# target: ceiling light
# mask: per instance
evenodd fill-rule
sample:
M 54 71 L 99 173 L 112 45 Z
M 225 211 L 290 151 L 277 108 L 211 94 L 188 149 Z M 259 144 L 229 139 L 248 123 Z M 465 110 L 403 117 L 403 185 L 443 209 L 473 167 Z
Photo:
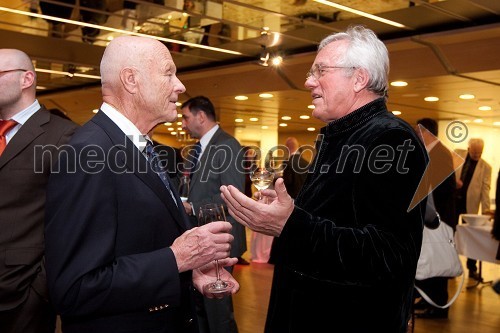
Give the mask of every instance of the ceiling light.
M 235 122 L 240 123 L 242 123 L 244 120 L 240 118 L 236 118 L 235 121 Z
M 470 119 L 467 119 L 463 120 L 463 123 L 470 123 L 471 122 Z
M 263 93 L 259 94 L 259 97 L 264 98 L 270 98 L 274 97 L 274 95 L 270 93 Z
M 280 123 L 279 125 L 280 127 L 284 127 L 289 126 L 285 123 Z
M 177 114 L 178 118 L 181 118 L 183 116 L 181 115 L 183 114 L 179 113 Z
M 258 118 L 254 117 L 248 119 L 251 120 L 249 121 L 255 122 L 259 120 Z
M 404 81 L 394 81 L 390 83 L 391 86 L 400 87 L 404 87 L 408 85 L 408 83 Z
M 92 112 L 94 113 L 98 113 L 99 109 L 93 109 Z
M 36 89 L 40 90 L 44 90 L 48 88 L 44 86 L 36 86 Z
M 237 55 L 242 55 L 241 52 L 234 51 L 198 44 L 183 41 L 174 39 L 167 38 L 156 36 L 120 29 L 113 28 L 105 26 L 61 18 L 53 16 L 36 13 L 28 12 L 4 7 L 0 7 L 0 11 L 8 12 L 27 16 L 32 17 L 40 18 L 46 20 L 59 22 L 71 24 L 83 27 L 98 29 L 106 31 L 119 33 L 128 35 L 144 37 L 150 38 L 169 43 L 184 45 L 196 48 L 200 48 L 208 50 L 213 51 L 232 54 Z
M 478 107 L 478 110 L 483 111 L 491 111 L 492 109 L 492 107 L 488 106 L 482 106 Z
M 307 131 L 312 131 L 310 132 L 317 130 L 313 127 L 309 127 L 308 126 Z
M 497 122 L 493 122 L 493 125 L 496 126 L 500 126 L 500 121 L 495 121 Z
M 176 104 L 175 102 L 176 106 L 180 107 L 182 104 L 181 102 L 176 102 Z
M 171 122 L 167 122 L 163 124 L 166 126 L 170 126 L 173 124 Z
M 175 123 L 178 125 L 182 125 L 182 122 L 178 121 L 180 122 Z
M 483 123 L 483 119 L 477 118 L 479 119 L 474 119 L 473 122 L 476 123 Z
M 235 96 L 234 99 L 241 101 L 248 100 L 248 97 L 243 95 L 237 95 L 239 96 Z
M 274 66 L 278 66 L 283 62 L 283 58 L 280 56 L 276 56 L 272 58 L 272 63 Z
M 265 125 L 261 126 L 261 129 L 268 129 L 269 127 Z
M 51 70 L 49 69 L 35 68 L 36 73 L 37 72 L 53 74 L 57 75 L 61 75 L 71 77 L 73 76 L 73 74 L 69 72 L 63 71 Z
M 429 97 L 425 97 L 424 100 L 428 102 L 434 102 L 439 101 L 439 98 L 434 96 L 427 96 Z
M 358 10 L 335 3 L 330 1 L 322 0 L 313 0 L 316 2 L 329 6 L 342 10 L 346 11 L 362 16 L 366 17 L 370 19 L 374 20 L 390 25 L 400 28 L 404 28 L 409 29 L 409 28 L 397 22 L 386 19 Z
M 77 73 L 73 73 L 73 76 L 78 77 L 80 77 L 87 78 L 100 80 L 101 78 L 100 76 L 94 75 L 85 74 Z
M 310 116 L 308 115 L 300 115 L 299 117 L 300 119 L 304 119 L 305 120 L 310 119 Z
M 173 135 L 177 135 L 177 132 L 174 131 L 169 134 Z
M 472 94 L 463 94 L 458 97 L 461 99 L 467 100 L 471 99 L 473 99 L 476 97 Z
M 184 135 L 185 133 L 185 131 L 180 131 L 179 134 Z
M 170 131 L 174 131 L 174 128 L 172 127 L 168 127 L 167 130 Z
M 308 105 L 307 108 L 310 109 L 315 109 L 315 106 L 311 104 L 312 105 Z
M 400 115 L 403 113 L 401 111 L 395 110 L 391 112 L 395 115 Z
M 178 131 L 182 131 L 182 127 L 178 127 L 177 129 Z
M 281 119 L 287 121 L 287 120 L 291 120 L 291 117 L 289 116 L 285 116 L 281 117 Z

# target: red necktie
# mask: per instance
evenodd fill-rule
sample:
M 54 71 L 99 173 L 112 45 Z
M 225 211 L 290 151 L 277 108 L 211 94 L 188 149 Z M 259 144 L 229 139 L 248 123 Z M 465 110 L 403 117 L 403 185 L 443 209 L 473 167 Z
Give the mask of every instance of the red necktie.
M 0 120 L 0 155 L 2 155 L 2 154 L 5 149 L 7 144 L 5 134 L 12 128 L 17 125 L 17 122 L 13 120 Z

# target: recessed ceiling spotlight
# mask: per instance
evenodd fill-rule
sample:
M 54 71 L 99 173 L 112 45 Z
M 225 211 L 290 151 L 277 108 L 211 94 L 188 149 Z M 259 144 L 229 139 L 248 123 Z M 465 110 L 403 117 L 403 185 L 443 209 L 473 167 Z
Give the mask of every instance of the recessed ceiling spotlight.
M 185 133 L 185 131 L 180 131 L 179 134 L 184 135 Z
M 280 123 L 279 125 L 280 127 L 284 127 L 289 126 L 285 123 Z
M 496 126 L 500 126 L 500 121 L 495 121 L 497 122 L 493 122 L 493 125 Z
M 248 97 L 243 95 L 239 95 L 234 97 L 236 98 L 234 99 L 241 101 L 248 100 Z
M 471 94 L 463 94 L 458 97 L 461 99 L 468 100 L 470 99 L 474 99 L 475 97 L 475 95 Z
M 287 120 L 291 120 L 291 117 L 289 116 L 282 116 L 281 119 L 287 121 Z
M 172 127 L 168 127 L 167 130 L 170 131 L 174 131 L 174 128 Z
M 395 115 L 400 115 L 403 113 L 401 111 L 395 110 L 391 112 Z
M 177 132 L 173 131 L 172 133 L 171 131 L 171 135 L 177 135 Z
M 178 118 L 181 118 L 182 116 L 182 114 L 180 113 L 178 113 Z
M 178 127 L 177 129 L 178 131 L 182 131 L 182 127 Z M 182 133 L 181 132 L 181 134 L 182 134 Z
M 44 90 L 48 88 L 44 86 L 36 86 L 36 89 L 40 90 Z
M 304 119 L 305 120 L 310 119 L 310 116 L 308 115 L 300 115 L 299 117 L 300 119 Z
M 308 126 L 307 131 L 312 131 L 310 132 L 317 130 L 313 127 L 309 127 Z
M 404 87 L 408 85 L 408 83 L 404 81 L 393 81 L 389 84 L 392 86 L 399 87 Z
M 171 122 L 167 122 L 163 124 L 166 126 L 170 126 L 173 124 Z
M 479 119 L 474 119 L 474 121 L 472 122 L 477 123 L 483 123 L 483 119 L 477 118 Z
M 236 118 L 235 121 L 235 122 L 240 123 L 242 123 L 244 120 L 240 118 Z
M 425 97 L 424 100 L 428 102 L 434 102 L 439 101 L 439 98 L 434 96 L 427 96 L 429 97 Z
M 278 66 L 283 62 L 283 58 L 280 56 L 277 56 L 273 57 L 271 61 L 274 66 Z
M 492 107 L 488 106 L 482 106 L 478 107 L 478 110 L 483 111 L 491 111 L 492 109 Z
M 263 93 L 259 94 L 259 97 L 264 98 L 270 98 L 274 97 L 274 95 L 270 93 Z
M 267 129 L 270 127 L 266 125 L 264 125 L 260 127 L 262 128 L 260 129 Z
M 311 104 L 312 105 L 308 105 L 307 108 L 310 109 L 315 109 L 315 106 Z
M 180 107 L 182 104 L 181 102 L 176 102 L 176 104 L 175 102 L 176 106 Z
M 253 117 L 248 119 L 251 120 L 249 121 L 255 122 L 259 120 L 259 118 Z
M 182 126 L 182 122 L 180 121 L 176 123 L 176 124 L 180 126 L 181 124 Z
M 92 112 L 94 113 L 98 113 L 99 109 L 93 109 Z

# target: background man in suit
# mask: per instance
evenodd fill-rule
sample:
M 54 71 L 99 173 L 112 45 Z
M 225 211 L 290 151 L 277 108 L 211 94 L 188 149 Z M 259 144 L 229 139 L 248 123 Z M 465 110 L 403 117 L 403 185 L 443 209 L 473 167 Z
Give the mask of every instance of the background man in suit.
M 479 138 L 471 138 L 468 144 L 468 150 L 457 150 L 458 154 L 465 159 L 464 164 L 457 171 L 457 203 L 456 207 L 457 211 L 457 215 L 466 213 L 469 214 L 479 214 L 480 205 L 482 214 L 489 214 L 490 210 L 490 189 L 492 168 L 488 163 L 481 158 L 484 146 L 484 141 Z M 480 278 L 477 272 L 477 260 L 467 258 L 467 267 L 469 271 L 469 277 L 476 279 Z
M 48 301 L 44 261 L 44 239 L 43 230 L 46 186 L 52 163 L 57 155 L 57 147 L 67 142 L 78 125 L 51 114 L 36 101 L 36 76 L 33 65 L 28 55 L 21 51 L 12 49 L 0 49 L 0 231 L 0 332 L 5 333 L 18 332 L 27 333 L 34 332 L 39 333 L 54 332 L 56 315 Z M 35 154 L 35 146 L 48 146 L 45 154 Z
M 147 135 L 156 124 L 174 120 L 177 116 L 176 101 L 185 88 L 176 76 L 176 67 L 166 46 L 157 40 L 127 36 L 115 38 L 106 48 L 101 63 L 103 103 L 99 112 L 77 131 L 70 142 L 71 147 L 60 161 L 60 171 L 51 176 L 47 192 L 46 256 L 49 293 L 62 319 L 62 328 L 65 333 L 83 332 L 198 332 L 191 292 L 194 286 L 202 293 L 202 286 L 215 278 L 214 259 L 222 259 L 222 264 L 233 265 L 237 258 L 228 258 L 232 237 L 230 223 L 221 221 L 191 229 L 177 192 L 171 185 L 165 170 L 160 165 Z M 226 270 L 224 278 L 235 283 L 232 293 L 238 291 L 238 284 Z
M 215 203 L 224 204 L 220 194 L 220 186 L 231 184 L 243 192 L 245 179 L 242 171 L 244 151 L 236 139 L 221 129 L 217 123 L 214 106 L 208 98 L 203 96 L 198 96 L 190 99 L 181 105 L 182 117 L 182 126 L 193 138 L 198 138 L 201 145 L 201 150 L 197 159 L 188 161 L 192 168 L 190 190 L 187 202 L 183 203 L 187 213 L 191 215 L 192 223 L 196 224 L 196 215 L 200 206 L 207 203 Z M 199 318 L 201 327 L 211 333 L 233 333 L 238 331 L 234 317 L 232 300 L 231 296 L 220 299 L 204 299 L 206 318 Z M 228 213 L 227 218 L 233 226 L 232 232 L 234 239 L 231 250 L 231 257 L 240 257 L 246 250 L 246 236 L 244 226 L 236 222 Z M 206 319 L 208 327 L 202 327 L 201 322 Z
M 430 161 L 428 166 L 428 170 L 434 170 L 434 174 L 429 179 L 433 189 L 432 194 L 435 209 L 440 216 L 440 220 L 454 229 L 455 231 L 457 222 L 455 203 L 456 180 L 454 172 L 449 171 L 454 170 L 453 159 L 451 153 L 437 138 L 438 132 L 438 124 L 434 119 L 428 118 L 417 119 L 417 125 L 422 125 L 425 129 L 416 128 L 417 133 L 429 150 Z M 437 305 L 445 305 L 448 301 L 448 277 L 434 277 L 423 280 L 416 280 L 416 285 L 422 289 Z M 413 306 L 420 311 L 416 313 L 417 317 L 430 319 L 437 318 L 448 318 L 448 308 L 444 309 L 437 308 L 428 304 L 423 298 Z M 441 183 L 435 183 L 442 180 L 447 176 Z

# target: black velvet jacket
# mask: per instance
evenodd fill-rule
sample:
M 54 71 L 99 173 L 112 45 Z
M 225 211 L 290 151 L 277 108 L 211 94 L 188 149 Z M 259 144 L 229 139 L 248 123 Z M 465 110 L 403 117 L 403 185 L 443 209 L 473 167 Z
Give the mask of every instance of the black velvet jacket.
M 278 239 L 279 257 L 276 264 L 265 332 L 405 332 L 410 313 L 415 273 L 421 246 L 425 200 L 408 212 L 409 206 L 426 166 L 427 156 L 425 149 L 411 127 L 388 111 L 383 99 L 378 99 L 323 128 L 317 144 L 317 154 L 305 183 L 295 202 L 295 208 Z

